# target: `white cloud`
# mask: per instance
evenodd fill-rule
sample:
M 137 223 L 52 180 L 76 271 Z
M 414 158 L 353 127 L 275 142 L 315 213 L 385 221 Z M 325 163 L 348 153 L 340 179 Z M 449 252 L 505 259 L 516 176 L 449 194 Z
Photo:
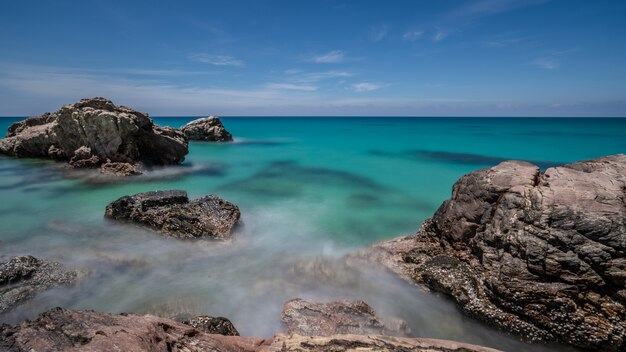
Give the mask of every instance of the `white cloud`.
M 322 80 L 338 78 L 343 78 L 353 76 L 351 72 L 344 71 L 330 70 L 331 71 L 311 72 L 301 72 L 290 74 L 288 75 L 287 79 L 294 82 L 303 83 L 309 83 L 318 82 Z
M 402 37 L 404 41 L 414 41 L 422 37 L 424 33 L 424 31 L 409 31 L 405 33 L 404 33 Z
M 357 92 L 366 92 L 378 90 L 387 86 L 387 84 L 381 83 L 361 82 L 360 83 L 356 83 L 352 85 L 352 89 Z
M 270 89 L 284 90 L 305 91 L 315 91 L 318 89 L 316 86 L 308 85 L 302 85 L 287 83 L 269 83 L 264 86 Z
M 437 43 L 443 41 L 449 34 L 449 33 L 439 28 L 436 28 L 436 31 L 432 38 L 433 41 Z
M 558 68 L 560 66 L 560 62 L 556 59 L 548 57 L 543 57 L 545 58 L 539 58 L 532 61 L 529 63 L 531 64 L 544 69 L 551 70 Z
M 387 35 L 389 30 L 387 26 L 386 25 L 382 25 L 373 29 L 372 30 L 370 34 L 370 39 L 375 42 L 378 42 L 384 39 Z
M 334 50 L 325 54 L 317 56 L 315 56 L 310 60 L 316 63 L 338 63 L 343 62 L 346 58 L 345 52 L 340 50 Z
M 225 55 L 215 55 L 200 53 L 194 53 L 196 54 L 191 54 L 187 57 L 193 61 L 203 63 L 219 66 L 230 66 L 241 67 L 245 65 L 244 61 L 235 58 L 231 56 Z

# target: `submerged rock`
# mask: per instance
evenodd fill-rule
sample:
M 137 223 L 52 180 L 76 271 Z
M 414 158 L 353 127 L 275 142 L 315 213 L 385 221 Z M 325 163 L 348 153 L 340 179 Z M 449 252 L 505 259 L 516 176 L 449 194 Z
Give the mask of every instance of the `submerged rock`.
M 355 350 L 364 351 L 403 351 L 476 352 L 498 352 L 489 348 L 443 340 L 392 337 L 372 335 L 367 336 L 355 335 L 334 335 L 326 337 L 317 337 L 279 334 L 267 340 L 255 337 L 227 336 L 206 333 L 191 326 L 168 319 L 150 315 L 142 315 L 126 314 L 116 315 L 86 311 L 73 311 L 60 308 L 54 308 L 42 314 L 34 321 L 26 321 L 16 326 L 0 325 L 0 350 L 11 352 L 42 351 L 175 351 L 198 352 L 210 351 L 221 352 L 289 352 L 304 351 L 331 352 Z
M 407 335 L 410 331 L 405 321 L 393 318 L 382 319 L 377 317 L 373 309 L 366 303 L 360 300 L 350 301 L 342 300 L 325 303 L 318 303 L 297 299 L 286 302 L 281 315 L 281 321 L 286 328 L 288 334 L 294 334 L 312 336 L 326 336 L 338 334 L 369 334 L 403 336 Z
M 626 155 L 615 155 L 547 169 L 543 174 L 537 166 L 524 162 L 508 161 L 491 168 L 474 171 L 464 176 L 454 185 L 451 199 L 444 202 L 432 218 L 424 223 L 416 235 L 380 243 L 359 254 L 382 263 L 405 278 L 452 296 L 467 314 L 532 341 L 559 341 L 586 348 L 608 351 L 623 351 L 626 346 Z
M 0 263 L 0 313 L 8 310 L 16 305 L 34 297 L 36 294 L 53 287 L 70 284 L 76 281 L 78 277 L 78 271 L 66 271 L 60 263 L 56 262 L 39 259 L 32 256 L 17 256 Z
M 208 117 L 194 120 L 181 127 L 181 131 L 186 135 L 189 140 L 224 142 L 232 141 L 233 139 L 232 135 L 225 129 L 219 117 L 215 116 L 210 116 Z
M 5 139 L 0 140 L 0 153 L 18 157 L 35 157 L 69 161 L 70 166 L 94 168 L 106 162 L 134 163 L 141 162 L 153 165 L 163 165 L 176 164 L 182 161 L 188 152 L 187 140 L 183 133 L 170 127 L 161 127 L 154 124 L 147 114 L 122 106 L 117 106 L 105 98 L 83 99 L 76 103 L 64 106 L 56 112 L 44 114 L 38 117 L 31 117 L 10 126 Z
M 105 211 L 105 217 L 115 220 L 133 222 L 173 237 L 184 239 L 208 238 L 215 239 L 226 239 L 230 237 L 233 229 L 240 219 L 240 212 L 237 206 L 216 196 L 211 195 L 190 201 L 186 192 L 179 190 L 170 190 L 141 193 L 122 197 L 108 205 Z
M 204 315 L 202 316 L 198 316 L 191 319 L 183 322 L 183 323 L 191 326 L 203 332 L 211 334 L 217 334 L 229 336 L 241 336 L 237 330 L 229 319 L 222 317 L 213 317 Z

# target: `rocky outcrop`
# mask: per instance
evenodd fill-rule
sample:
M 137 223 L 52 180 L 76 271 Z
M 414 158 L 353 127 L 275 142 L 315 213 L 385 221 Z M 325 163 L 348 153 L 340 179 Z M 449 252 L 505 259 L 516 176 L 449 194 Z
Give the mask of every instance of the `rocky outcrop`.
M 136 164 L 117 162 L 111 162 L 109 161 L 101 165 L 100 170 L 101 174 L 116 176 L 126 176 L 139 175 L 143 173 L 142 168 L 140 164 Z
M 19 256 L 10 258 L 6 261 L 0 262 L 0 313 L 8 310 L 16 305 L 34 297 L 38 293 L 53 287 L 70 284 L 76 281 L 78 277 L 79 272 L 65 270 L 60 263 L 56 262 L 39 259 L 32 256 Z
M 105 217 L 115 220 L 135 223 L 155 230 L 169 236 L 184 239 L 198 239 L 202 238 L 217 239 L 226 239 L 230 237 L 233 229 L 240 219 L 240 212 L 237 206 L 216 196 L 211 195 L 190 201 L 186 192 L 179 190 L 159 191 L 142 193 L 122 197 L 106 206 Z
M 72 167 L 98 167 L 105 162 L 126 163 L 134 164 L 140 162 L 151 165 L 166 165 L 180 163 L 188 152 L 187 140 L 183 133 L 170 127 L 161 127 L 154 124 L 147 114 L 122 106 L 117 106 L 107 99 L 101 98 L 84 99 L 76 103 L 64 106 L 56 112 L 26 119 L 10 126 L 5 139 L 0 140 L 0 153 L 18 157 L 34 157 L 68 161 Z
M 626 155 L 616 155 L 547 169 L 544 173 L 537 166 L 524 162 L 508 161 L 491 168 L 472 172 L 462 177 L 453 187 L 452 197 L 444 202 L 432 218 L 424 223 L 416 235 L 377 244 L 359 255 L 382 263 L 405 278 L 451 296 L 467 314 L 532 341 L 559 341 L 586 348 L 608 351 L 626 350 Z
M 149 315 L 142 316 L 130 314 L 115 315 L 86 311 L 73 311 L 60 308 L 55 308 L 41 314 L 35 321 L 28 321 L 16 326 L 0 325 L 0 350 L 11 352 L 37 351 L 42 352 L 65 351 L 169 351 L 202 352 L 206 351 L 225 352 L 288 352 L 305 351 L 330 352 L 355 350 L 364 351 L 408 351 L 469 352 L 497 352 L 492 349 L 466 344 L 442 340 L 390 337 L 386 336 L 336 335 L 325 337 L 316 337 L 279 334 L 268 340 L 254 337 L 228 336 L 205 333 L 191 326 L 168 319 Z
M 211 116 L 194 120 L 181 127 L 181 131 L 186 135 L 189 140 L 220 142 L 225 142 L 232 141 L 233 139 L 232 135 L 225 129 L 219 117 L 215 116 Z
M 203 315 L 204 316 L 197 316 L 189 320 L 183 322 L 183 323 L 191 326 L 203 332 L 211 334 L 218 334 L 228 336 L 240 336 L 238 331 L 229 319 L 222 317 L 215 317 Z
M 287 328 L 286 333 L 310 336 L 327 336 L 339 334 L 360 334 L 365 335 L 370 334 L 400 336 L 406 336 L 410 331 L 405 321 L 393 318 L 381 318 L 377 317 L 372 307 L 360 300 L 350 301 L 343 300 L 324 303 L 311 302 L 300 299 L 295 299 L 287 302 L 284 306 L 281 316 L 281 322 Z

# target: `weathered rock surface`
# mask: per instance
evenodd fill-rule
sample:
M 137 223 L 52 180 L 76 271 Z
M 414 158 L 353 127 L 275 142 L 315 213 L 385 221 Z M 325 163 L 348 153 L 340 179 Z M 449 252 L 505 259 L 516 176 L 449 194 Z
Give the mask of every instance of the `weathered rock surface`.
M 179 190 L 159 191 L 142 193 L 122 197 L 106 206 L 105 217 L 115 220 L 133 222 L 173 237 L 184 239 L 196 239 L 200 238 L 225 239 L 230 237 L 233 229 L 240 219 L 240 212 L 237 206 L 216 196 L 211 195 L 190 201 L 186 192 Z
M 56 112 L 44 114 L 38 117 L 31 117 L 10 126 L 5 139 L 0 140 L 0 153 L 20 157 L 37 157 L 69 161 L 72 167 L 97 167 L 108 160 L 112 162 L 131 163 L 142 162 L 147 164 L 162 165 L 176 164 L 182 161 L 188 152 L 187 140 L 183 133 L 170 127 L 161 127 L 154 124 L 147 114 L 122 106 L 117 106 L 107 99 L 102 98 L 83 99 L 76 103 L 64 106 Z
M 187 321 L 184 321 L 183 323 L 191 326 L 203 332 L 211 334 L 218 334 L 228 336 L 240 336 L 238 331 L 229 319 L 222 317 L 215 317 L 203 315 L 204 316 L 197 316 Z
M 30 256 L 18 256 L 10 258 L 6 261 L 0 262 L 0 313 L 8 310 L 16 305 L 34 297 L 38 293 L 56 286 L 70 284 L 76 281 L 78 277 L 78 271 L 66 271 L 60 263 L 40 259 Z
M 28 321 L 13 327 L 6 325 L 0 326 L 0 349 L 9 352 L 35 351 L 41 352 L 64 351 L 169 351 L 202 352 L 206 351 L 225 352 L 293 352 L 300 351 L 333 352 L 354 350 L 363 351 L 426 351 L 451 352 L 497 352 L 492 349 L 449 341 L 427 339 L 405 338 L 371 335 L 336 335 L 325 337 L 316 337 L 279 334 L 270 339 L 262 339 L 254 337 L 226 336 L 215 334 L 208 334 L 192 327 L 169 319 L 148 315 L 141 316 L 130 314 L 115 315 L 85 311 L 73 311 L 60 308 L 55 308 L 41 314 L 35 321 Z
M 116 176 L 126 176 L 139 175 L 143 173 L 142 169 L 141 164 L 136 164 L 117 162 L 109 162 L 111 161 L 105 163 L 100 166 L 100 171 L 102 174 Z
M 186 135 L 189 140 L 220 142 L 225 142 L 232 141 L 233 139 L 232 135 L 225 129 L 219 117 L 215 116 L 211 116 L 194 120 L 181 127 L 181 131 Z
M 586 348 L 608 351 L 622 351 L 626 349 L 626 155 L 615 155 L 547 169 L 543 174 L 538 167 L 525 162 L 508 161 L 491 168 L 474 171 L 462 177 L 453 187 L 452 197 L 443 203 L 432 219 L 426 221 L 416 235 L 379 243 L 359 255 L 382 263 L 405 278 L 452 296 L 467 314 L 533 341 L 560 341 Z
M 350 301 L 342 300 L 325 303 L 319 303 L 307 301 L 300 299 L 295 299 L 287 302 L 284 306 L 281 316 L 281 321 L 286 328 L 286 333 L 310 336 L 328 336 L 338 334 L 373 334 L 382 335 L 405 336 L 410 332 L 408 326 L 405 321 L 393 318 L 381 318 L 377 317 L 372 307 L 360 300 Z

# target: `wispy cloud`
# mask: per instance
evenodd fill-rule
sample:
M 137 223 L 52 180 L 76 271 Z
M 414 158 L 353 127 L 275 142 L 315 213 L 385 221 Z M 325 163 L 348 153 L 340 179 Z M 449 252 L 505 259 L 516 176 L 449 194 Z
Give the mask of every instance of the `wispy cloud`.
M 346 60 L 346 54 L 344 51 L 340 50 L 334 50 L 322 55 L 313 56 L 311 59 L 312 62 L 317 63 L 338 63 L 342 62 Z
M 543 69 L 552 70 L 557 68 L 560 66 L 560 62 L 557 59 L 549 57 L 544 57 L 533 60 L 529 63 Z
M 318 87 L 311 85 L 301 85 L 289 83 L 269 83 L 264 86 L 269 89 L 284 90 L 305 91 L 315 91 L 319 88 Z
M 493 15 L 512 11 L 524 7 L 542 4 L 547 2 L 550 0 L 478 0 L 476 1 L 471 1 L 463 2 L 463 5 L 451 11 L 445 16 L 448 21 L 471 21 Z
M 370 35 L 370 39 L 375 42 L 378 42 L 384 39 L 387 35 L 389 31 L 389 27 L 385 25 L 381 25 L 372 29 Z
M 230 66 L 241 67 L 245 65 L 244 61 L 231 56 L 225 55 L 216 55 L 200 53 L 189 54 L 188 58 L 192 61 L 214 65 L 219 66 Z
M 402 39 L 406 41 L 414 41 L 421 38 L 424 34 L 424 31 L 420 30 L 418 31 L 408 31 L 403 34 Z
M 352 89 L 357 92 L 366 92 L 378 90 L 387 86 L 388 86 L 388 84 L 382 83 L 360 82 L 361 83 L 356 83 L 352 85 Z
M 432 37 L 432 41 L 436 43 L 443 41 L 444 39 L 448 37 L 449 33 L 448 31 L 445 31 L 440 28 L 437 27 L 435 32 Z
M 350 77 L 354 75 L 353 73 L 346 71 L 329 70 L 331 71 L 311 72 L 305 72 L 301 71 L 297 72 L 289 71 L 292 73 L 287 73 L 286 79 L 293 82 L 304 83 L 312 83 L 327 79 L 342 78 Z

